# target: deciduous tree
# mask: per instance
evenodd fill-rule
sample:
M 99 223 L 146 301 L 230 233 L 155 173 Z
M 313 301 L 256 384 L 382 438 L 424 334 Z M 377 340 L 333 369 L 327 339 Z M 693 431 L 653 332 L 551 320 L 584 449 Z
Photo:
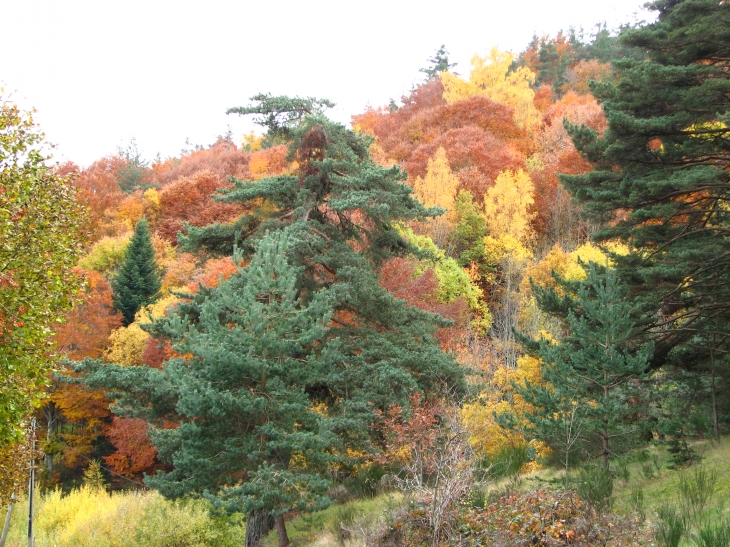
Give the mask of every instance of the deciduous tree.
M 49 158 L 44 151 L 44 137 L 33 120 L 32 113 L 22 111 L 0 91 L 0 444 L 22 437 L 21 421 L 39 401 L 53 363 L 52 327 L 70 307 L 81 280 L 72 270 L 80 256 L 84 214 L 67 180 L 54 173 L 48 166 Z

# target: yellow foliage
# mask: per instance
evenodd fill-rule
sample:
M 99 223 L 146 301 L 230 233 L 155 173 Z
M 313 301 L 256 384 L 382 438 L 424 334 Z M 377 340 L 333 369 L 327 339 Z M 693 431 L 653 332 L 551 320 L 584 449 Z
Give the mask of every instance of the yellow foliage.
M 534 441 L 528 442 L 518 429 L 510 430 L 504 429 L 496 421 L 493 415 L 508 412 L 516 415 L 521 422 L 526 424 L 523 413 L 534 410 L 514 390 L 512 383 L 524 386 L 527 380 L 532 384 L 540 384 L 542 381 L 540 361 L 534 357 L 523 356 L 518 359 L 516 368 L 501 368 L 495 371 L 488 388 L 482 393 L 478 402 L 464 405 L 460 413 L 463 423 L 470 435 L 469 439 L 475 451 L 481 456 L 494 457 L 505 449 L 529 445 L 533 447 L 537 456 L 541 457 L 547 454 L 547 448 L 544 444 Z M 521 471 L 528 472 L 538 467 L 536 461 L 529 461 Z
M 520 67 L 510 73 L 514 56 L 508 52 L 501 52 L 496 48 L 492 48 L 489 57 L 483 58 L 476 54 L 471 61 L 472 68 L 468 82 L 448 72 L 443 72 L 440 77 L 444 88 L 444 98 L 447 102 L 451 103 L 474 96 L 484 96 L 496 102 L 512 107 L 514 111 L 514 119 L 519 127 L 529 130 L 534 129 L 539 121 L 539 113 L 535 107 L 533 101 L 535 94 L 531 87 L 536 76 L 526 67 Z
M 95 243 L 90 252 L 79 261 L 79 266 L 86 270 L 96 271 L 103 274 L 109 274 L 118 267 L 122 260 L 126 249 L 131 238 L 131 232 L 119 236 L 111 237 L 105 237 Z
M 166 500 L 157 492 L 126 491 L 110 494 L 100 489 L 83 486 L 65 495 L 59 490 L 46 492 L 36 498 L 35 544 L 40 547 L 170 547 L 182 545 L 216 545 L 243 544 L 244 528 L 235 524 L 225 525 L 211 517 L 207 503 L 202 500 L 190 501 L 182 503 Z M 19 504 L 11 522 L 8 544 L 12 546 L 24 545 L 27 540 L 27 521 L 22 515 L 27 515 L 28 503 L 24 501 Z
M 126 221 L 128 226 L 128 230 L 132 230 L 133 228 L 142 217 L 144 213 L 140 192 L 136 192 L 127 196 L 120 202 L 114 214 L 117 219 Z
M 444 247 L 451 232 L 451 225 L 457 220 L 455 208 L 455 199 L 459 180 L 452 172 L 444 148 L 440 147 L 433 158 L 428 159 L 427 172 L 425 178 L 417 177 L 414 183 L 414 190 L 417 197 L 425 206 L 430 207 L 436 206 L 446 209 L 446 213 L 438 217 L 431 219 L 424 223 L 423 232 L 431 237 L 439 247 Z
M 252 152 L 258 151 L 262 149 L 262 137 L 258 136 L 252 131 L 248 134 L 243 134 L 242 148 L 247 151 Z
M 252 178 L 257 179 L 264 177 L 268 172 L 269 168 L 269 164 L 268 157 L 263 154 L 252 154 L 249 160 L 249 170 L 251 174 Z
M 170 242 L 154 234 L 151 238 L 151 242 L 155 253 L 155 260 L 160 268 L 166 268 L 176 261 L 176 253 L 175 249 Z
M 106 361 L 124 366 L 141 366 L 142 358 L 150 335 L 140 328 L 140 324 L 149 323 L 151 319 L 163 317 L 168 307 L 178 301 L 174 295 L 168 295 L 154 303 L 139 310 L 135 317 L 135 321 L 126 327 L 121 327 L 110 334 L 110 344 L 104 357 Z
M 508 234 L 524 243 L 528 243 L 534 239 L 534 233 L 531 227 L 530 223 L 534 216 L 529 210 L 534 203 L 534 187 L 530 176 L 521 169 L 516 172 L 508 170 L 501 172 L 496 179 L 494 185 L 486 193 L 484 197 L 484 209 L 486 222 L 492 236 L 498 238 Z
M 447 210 L 445 217 L 452 222 L 456 220 L 455 203 L 456 191 L 460 180 L 452 173 L 444 147 L 439 147 L 434 157 L 428 160 L 426 179 L 417 176 L 414 185 L 415 194 L 421 202 L 428 207 L 438 206 Z
M 510 235 L 505 235 L 499 238 L 495 238 L 487 235 L 484 239 L 485 251 L 490 263 L 498 263 L 509 260 L 515 263 L 515 265 L 523 265 L 533 258 L 533 253 L 518 239 Z
M 154 188 L 149 188 L 144 193 L 142 202 L 143 214 L 151 224 L 154 224 L 160 213 L 160 200 L 158 191 Z

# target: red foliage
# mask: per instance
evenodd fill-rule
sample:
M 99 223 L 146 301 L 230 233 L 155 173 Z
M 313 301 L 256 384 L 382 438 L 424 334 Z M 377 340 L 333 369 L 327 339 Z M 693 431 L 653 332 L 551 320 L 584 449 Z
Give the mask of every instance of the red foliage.
M 422 460 L 423 465 L 422 472 L 427 476 L 435 470 L 436 460 L 431 457 L 438 443 L 439 431 L 437 427 L 440 408 L 437 402 L 422 400 L 420 394 L 416 393 L 410 399 L 410 407 L 408 412 L 396 405 L 391 405 L 386 413 L 375 411 L 379 419 L 378 428 L 383 437 L 384 451 L 379 458 L 380 462 L 389 466 L 405 464 L 417 454 Z
M 142 363 L 148 367 L 160 369 L 162 366 L 163 362 L 172 357 L 175 353 L 167 340 L 160 341 L 150 337 L 147 341 L 145 349 L 142 358 Z
M 403 164 L 411 177 L 426 175 L 428 160 L 434 156 L 439 147 L 444 148 L 452 170 L 457 174 L 462 182 L 459 189 L 469 189 L 477 203 L 481 203 L 485 192 L 493 183 L 500 172 L 506 169 L 516 170 L 524 167 L 524 156 L 509 144 L 496 138 L 491 132 L 472 126 L 468 126 L 456 129 L 452 129 L 440 134 L 429 143 L 418 146 L 407 161 Z M 463 180 L 460 175 L 462 170 L 468 170 Z M 470 183 L 465 187 L 464 182 Z
M 386 157 L 401 163 L 407 171 L 411 180 L 426 173 L 428 160 L 433 157 L 438 147 L 444 147 L 452 170 L 456 173 L 462 183 L 460 188 L 469 190 L 477 202 L 481 201 L 483 194 L 493 182 L 499 172 L 506 169 L 516 170 L 524 166 L 524 158 L 533 152 L 534 145 L 526 133 L 514 124 L 512 108 L 478 96 L 446 105 L 441 98 L 435 100 L 436 92 L 443 93 L 441 82 L 430 82 L 417 88 L 404 107 L 392 112 L 384 109 L 368 111 L 362 115 L 353 117 L 353 124 L 358 126 L 364 131 L 377 137 L 379 145 Z
M 145 421 L 137 418 L 126 418 L 114 417 L 112 424 L 108 432 L 108 437 L 117 450 L 112 454 L 103 458 L 112 471 L 121 475 L 129 477 L 139 477 L 144 472 L 150 472 L 155 468 L 157 452 L 147 436 L 148 426 Z
M 402 299 L 411 305 L 454 321 L 454 326 L 437 329 L 435 336 L 444 348 L 450 347 L 453 342 L 464 335 L 469 319 L 469 310 L 468 305 L 464 298 L 460 298 L 450 303 L 446 304 L 439 302 L 437 297 L 438 289 L 438 280 L 433 269 L 428 270 L 420 276 L 414 277 L 414 265 L 411 261 L 401 258 L 392 258 L 384 263 L 380 271 L 380 278 L 381 286 L 394 296 Z

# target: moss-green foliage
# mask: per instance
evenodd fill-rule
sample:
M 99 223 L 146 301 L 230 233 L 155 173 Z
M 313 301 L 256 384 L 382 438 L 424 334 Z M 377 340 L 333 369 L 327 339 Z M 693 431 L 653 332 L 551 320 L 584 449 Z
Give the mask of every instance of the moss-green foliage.
M 105 237 L 96 242 L 88 254 L 85 255 L 79 262 L 80 267 L 86 270 L 96 271 L 108 276 L 112 274 L 122 262 L 131 237 L 130 235 L 124 235 L 113 237 Z
M 414 271 L 414 276 L 422 275 L 428 268 L 434 268 L 439 283 L 438 292 L 438 299 L 444 303 L 449 303 L 461 297 L 465 298 L 471 310 L 478 313 L 480 317 L 474 327 L 481 329 L 488 329 L 492 321 L 490 313 L 482 299 L 483 297 L 481 289 L 471 282 L 468 274 L 456 259 L 446 256 L 445 252 L 436 245 L 429 236 L 415 234 L 409 227 L 399 226 L 399 230 L 407 240 L 426 256 Z
M 176 502 L 167 501 L 155 492 L 123 492 L 110 494 L 98 488 L 83 487 L 64 495 L 59 491 L 51 491 L 36 498 L 35 547 L 180 547 L 185 546 L 214 547 L 238 547 L 243 544 L 245 530 L 241 520 L 233 521 L 211 516 L 209 504 L 203 500 L 192 500 Z M 19 547 L 27 545 L 27 500 L 15 506 L 8 541 L 8 547 Z

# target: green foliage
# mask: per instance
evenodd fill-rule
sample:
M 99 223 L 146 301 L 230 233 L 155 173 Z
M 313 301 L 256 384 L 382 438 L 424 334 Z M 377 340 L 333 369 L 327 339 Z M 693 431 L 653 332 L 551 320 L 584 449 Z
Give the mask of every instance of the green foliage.
M 684 515 L 668 502 L 659 507 L 658 513 L 659 519 L 656 535 L 656 538 L 662 547 L 678 547 L 679 544 L 687 529 L 687 524 Z
M 428 81 L 437 78 L 440 73 L 450 71 L 451 68 L 455 67 L 458 63 L 449 63 L 448 52 L 445 48 L 445 45 L 442 44 L 435 54 L 433 58 L 428 59 L 430 66 L 426 68 L 419 69 L 419 72 L 426 74 L 426 80 Z
M 114 307 L 122 313 L 125 326 L 132 323 L 137 312 L 144 306 L 151 304 L 160 297 L 161 279 L 161 273 L 155 259 L 155 255 L 150 236 L 147 220 L 143 218 L 138 222 L 133 236 L 126 249 L 123 261 L 119 270 L 112 280 L 113 298 Z
M 658 22 L 636 28 L 627 28 L 620 34 L 621 43 L 647 52 L 642 58 L 617 60 L 613 64 L 616 82 L 596 84 L 591 88 L 607 114 L 608 130 L 601 136 L 583 126 L 567 126 L 577 148 L 596 168 L 589 174 L 560 177 L 564 185 L 582 204 L 586 215 L 605 226 L 594 236 L 600 241 L 619 239 L 630 244 L 630 254 L 612 257 L 622 278 L 630 283 L 632 294 L 643 311 L 646 333 L 657 343 L 651 366 L 657 367 L 667 362 L 687 367 L 711 359 L 706 348 L 724 344 L 728 338 L 714 339 L 712 333 L 726 332 L 730 316 L 730 240 L 725 236 L 730 222 L 730 173 L 727 154 L 730 149 L 728 59 L 727 44 L 730 40 L 730 4 L 713 0 L 660 0 L 649 5 L 658 14 Z M 682 354 L 692 347 L 693 358 Z
M 672 469 L 681 469 L 687 467 L 700 460 L 701 456 L 694 451 L 685 440 L 675 436 L 667 445 L 667 451 L 671 454 L 669 467 Z
M 454 253 L 462 267 L 468 267 L 473 263 L 477 264 L 481 270 L 487 268 L 489 270 L 479 271 L 483 275 L 494 272 L 494 268 L 489 268 L 488 259 L 484 243 L 484 238 L 489 233 L 480 207 L 474 203 L 472 194 L 468 190 L 463 190 L 458 193 L 455 202 L 455 209 L 458 220 L 452 237 L 454 248 Z
M 614 479 L 610 470 L 603 466 L 593 466 L 589 465 L 579 469 L 576 485 L 576 490 L 581 497 L 600 507 L 605 507 L 610 506 Z
M 380 286 L 377 269 L 384 260 L 416 250 L 394 229 L 398 220 L 425 218 L 437 214 L 414 200 L 400 168 L 383 169 L 369 159 L 369 140 L 317 114 L 318 105 L 262 96 L 259 105 L 235 112 L 264 114 L 272 132 L 287 128 L 291 137 L 290 156 L 299 165 L 294 173 L 250 182 L 239 181 L 216 199 L 253 205 L 256 210 L 244 223 L 222 230 L 220 226 L 190 228 L 186 244 L 212 242 L 216 249 L 235 248 L 234 263 L 250 258 L 250 264 L 213 289 L 203 289 L 148 328 L 154 336 L 170 340 L 178 356 L 168 360 L 161 369 L 107 365 L 89 361 L 76 367 L 85 371 L 84 383 L 109 390 L 124 413 L 145 418 L 152 425 L 149 435 L 169 469 L 145 479 L 166 496 L 205 495 L 230 511 L 248 511 L 250 516 L 322 509 L 327 503 L 328 472 L 333 464 L 354 465 L 355 454 L 375 451 L 372 434 L 377 409 L 384 411 L 394 404 L 406 407 L 414 391 L 436 396 L 464 390 L 463 373 L 451 357 L 443 353 L 432 335 L 445 321 L 393 297 Z M 164 426 L 171 422 L 181 424 L 171 429 Z
M 65 311 L 71 307 L 71 297 L 77 294 L 82 280 L 71 271 L 80 256 L 84 213 L 66 179 L 57 175 L 48 165 L 50 159 L 44 151 L 44 137 L 33 121 L 32 113 L 22 111 L 6 97 L 0 88 L 0 379 L 0 444 L 22 438 L 22 420 L 38 402 L 53 362 L 51 337 L 53 324 L 62 320 Z
M 305 98 L 282 96 L 273 97 L 270 93 L 254 95 L 249 99 L 257 104 L 245 107 L 238 107 L 227 109 L 226 114 L 257 115 L 254 119 L 254 123 L 267 129 L 267 133 L 262 141 L 262 146 L 265 148 L 287 142 L 292 138 L 294 130 L 306 116 L 312 116 L 322 114 L 326 108 L 332 108 L 336 105 L 328 100 L 311 97 Z
M 697 547 L 726 547 L 730 546 L 730 521 L 722 519 L 722 521 L 708 522 L 701 526 L 699 530 L 694 534 L 693 540 Z
M 632 306 L 626 298 L 626 291 L 618 282 L 616 274 L 610 270 L 600 272 L 591 262 L 586 280 L 580 284 L 575 309 L 568 312 L 567 323 L 570 334 L 557 344 L 543 339 L 537 346 L 537 353 L 543 361 L 542 374 L 545 384 L 520 386 L 515 385 L 515 389 L 535 410 L 526 416 L 531 423 L 530 434 L 566 451 L 576 445 L 602 455 L 604 466 L 608 470 L 608 457 L 639 432 L 635 417 L 640 410 L 641 382 L 647 378 L 647 363 L 652 351 L 651 343 L 637 348 L 631 342 L 634 327 Z
M 129 194 L 139 190 L 144 190 L 151 187 L 147 180 L 150 171 L 147 163 L 143 160 L 137 147 L 136 140 L 132 139 L 126 149 L 118 148 L 118 155 L 126 161 L 120 166 L 116 173 L 116 177 L 117 183 L 122 192 Z

